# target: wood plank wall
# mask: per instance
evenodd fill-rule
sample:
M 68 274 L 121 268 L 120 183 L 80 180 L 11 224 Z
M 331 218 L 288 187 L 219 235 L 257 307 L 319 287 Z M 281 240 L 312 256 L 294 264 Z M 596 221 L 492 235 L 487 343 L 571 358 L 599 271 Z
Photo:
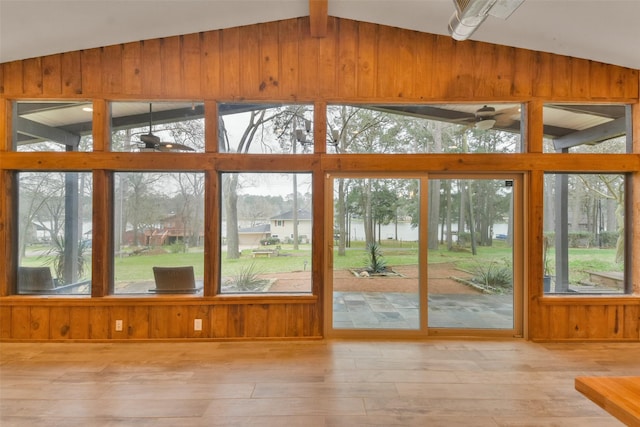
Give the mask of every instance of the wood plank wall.
M 422 156 L 325 156 L 318 144 L 315 153 L 297 161 L 296 169 L 314 172 L 314 213 L 319 219 L 323 212 L 323 176 L 328 171 L 516 171 L 526 173 L 528 217 L 526 281 L 529 338 L 539 340 L 640 340 L 640 262 L 633 266 L 634 295 L 614 298 L 581 298 L 541 297 L 542 186 L 544 170 L 596 170 L 632 172 L 635 225 L 630 235 L 636 255 L 640 253 L 640 139 L 639 71 L 575 58 L 472 41 L 457 42 L 448 37 L 329 17 L 326 38 L 311 38 L 309 17 L 116 45 L 0 64 L 0 258 L 7 261 L 0 275 L 0 340 L 225 339 L 322 337 L 323 300 L 323 223 L 314 230 L 313 297 L 218 298 L 208 285 L 205 298 L 174 297 L 120 298 L 107 295 L 109 270 L 100 259 L 93 259 L 93 298 L 43 298 L 11 295 L 12 271 L 16 261 L 13 249 L 13 170 L 55 168 L 93 171 L 96 206 L 108 207 L 109 170 L 184 168 L 206 171 L 209 186 L 217 186 L 216 170 L 246 169 L 264 163 L 264 159 L 231 159 L 217 156 L 215 114 L 217 101 L 314 102 L 316 113 L 315 139 L 325 140 L 324 109 L 331 102 L 524 102 L 527 113 L 527 153 L 510 155 Z M 207 113 L 207 146 L 204 154 L 178 156 L 158 154 L 151 163 L 134 154 L 108 152 L 108 100 L 154 100 L 204 100 Z M 633 103 L 634 154 L 610 156 L 605 166 L 592 156 L 542 155 L 542 105 L 548 101 Z M 15 99 L 85 99 L 94 101 L 94 153 L 52 154 L 15 153 L 10 150 L 11 103 Z M 212 221 L 206 225 L 209 253 L 216 258 L 216 236 Z M 273 170 L 291 170 L 289 158 L 269 157 Z M 94 240 L 94 254 L 109 254 L 105 238 Z M 97 217 L 94 226 L 106 233 L 111 224 Z M 113 331 L 113 319 L 124 319 L 124 332 Z M 194 318 L 204 318 L 202 331 L 194 332 L 192 326 Z M 211 266 L 204 279 L 212 284 L 218 276 Z M 217 201 L 211 196 L 206 201 L 209 211 L 216 212 Z

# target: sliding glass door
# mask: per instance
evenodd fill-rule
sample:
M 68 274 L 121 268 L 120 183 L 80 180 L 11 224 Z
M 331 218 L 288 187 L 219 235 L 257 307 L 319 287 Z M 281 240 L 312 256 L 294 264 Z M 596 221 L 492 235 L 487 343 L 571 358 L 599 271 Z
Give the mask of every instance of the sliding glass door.
M 362 333 L 385 335 L 438 335 L 475 333 L 479 335 L 520 335 L 522 330 L 522 265 L 523 249 L 521 175 L 428 175 L 419 176 L 341 176 L 330 179 L 333 198 L 332 219 L 327 234 L 330 281 L 327 285 L 327 312 L 329 334 L 347 336 Z
M 516 189 L 521 187 L 516 177 L 430 177 L 429 182 L 430 191 L 440 196 L 430 199 L 428 239 L 429 259 L 427 266 L 428 312 L 428 324 L 430 329 L 440 329 L 442 333 L 448 329 L 504 330 L 519 333 L 520 311 L 516 310 L 517 302 L 521 300 L 520 271 L 518 259 L 522 256 L 522 233 L 519 218 L 516 214 L 520 198 L 515 196 Z

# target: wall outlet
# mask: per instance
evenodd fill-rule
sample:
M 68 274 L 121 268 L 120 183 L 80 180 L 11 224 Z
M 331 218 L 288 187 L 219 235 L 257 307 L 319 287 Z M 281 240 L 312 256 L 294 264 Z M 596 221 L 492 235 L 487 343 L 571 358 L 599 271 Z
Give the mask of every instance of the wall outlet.
M 115 323 L 115 331 L 122 331 L 123 329 L 123 321 L 121 320 L 116 320 Z
M 194 331 L 202 331 L 202 319 L 194 319 Z

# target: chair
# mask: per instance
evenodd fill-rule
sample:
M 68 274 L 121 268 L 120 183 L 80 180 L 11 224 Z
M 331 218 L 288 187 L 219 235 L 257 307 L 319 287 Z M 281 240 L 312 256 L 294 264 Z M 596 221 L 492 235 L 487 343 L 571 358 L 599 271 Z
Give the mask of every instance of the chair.
M 55 287 L 50 268 L 48 267 L 19 267 L 18 276 L 18 289 L 19 293 L 42 293 L 53 292 L 55 291 Z
M 202 288 L 196 287 L 194 274 L 194 270 L 192 266 L 183 266 L 181 267 L 153 267 L 153 270 L 156 288 L 148 290 L 151 292 L 160 293 L 196 293 Z

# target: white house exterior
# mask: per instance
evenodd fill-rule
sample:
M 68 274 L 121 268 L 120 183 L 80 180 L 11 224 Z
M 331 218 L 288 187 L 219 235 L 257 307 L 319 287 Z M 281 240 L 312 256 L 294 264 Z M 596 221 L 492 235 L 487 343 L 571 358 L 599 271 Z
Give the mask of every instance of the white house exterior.
M 294 232 L 293 211 L 288 211 L 277 215 L 270 218 L 270 229 L 271 237 L 279 238 L 281 242 L 292 241 Z M 312 217 L 311 212 L 304 209 L 299 209 L 297 213 L 298 231 L 298 236 L 300 243 L 310 243 L 312 236 Z

